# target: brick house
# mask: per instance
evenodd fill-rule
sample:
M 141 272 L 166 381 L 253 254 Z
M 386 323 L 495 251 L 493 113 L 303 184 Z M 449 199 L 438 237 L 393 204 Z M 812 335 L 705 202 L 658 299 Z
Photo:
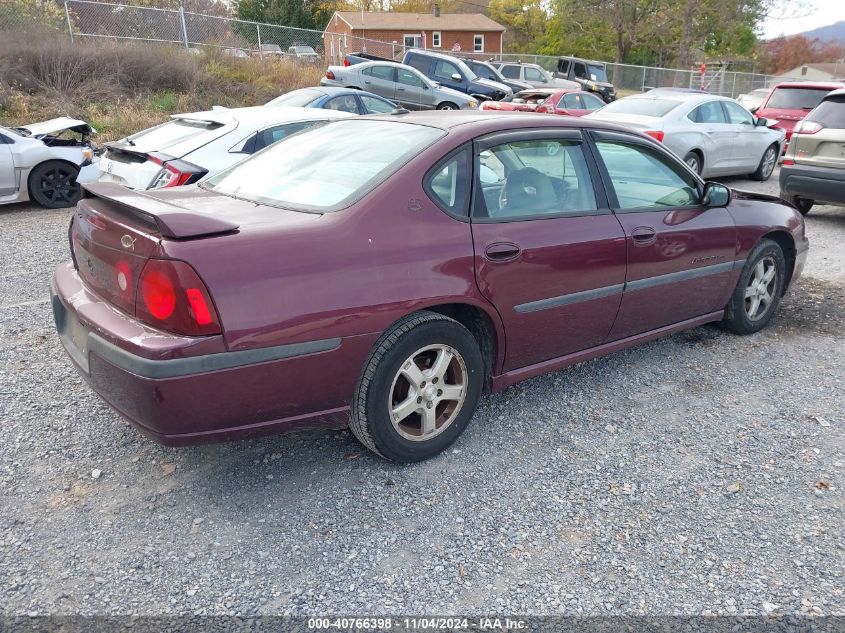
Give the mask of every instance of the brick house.
M 436 4 L 432 13 L 337 11 L 332 16 L 323 33 L 325 55 L 329 60 L 340 61 L 345 53 L 365 50 L 371 54 L 396 59 L 401 58 L 407 48 L 423 48 L 446 52 L 459 51 L 463 54 L 486 58 L 498 56 L 502 51 L 502 43 L 506 28 L 481 13 L 441 14 Z

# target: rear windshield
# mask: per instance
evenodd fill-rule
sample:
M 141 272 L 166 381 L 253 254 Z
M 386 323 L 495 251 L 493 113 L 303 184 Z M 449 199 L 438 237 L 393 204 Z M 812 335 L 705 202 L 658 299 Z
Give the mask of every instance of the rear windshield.
M 424 126 L 391 121 L 357 119 L 334 122 L 322 127 L 306 131 L 273 145 L 211 178 L 201 186 L 221 194 L 258 203 L 298 210 L 322 212 L 336 210 L 349 205 L 384 180 L 422 150 L 444 134 L 440 129 Z
M 315 89 L 300 89 L 282 95 L 270 101 L 265 105 L 300 107 L 306 106 L 325 94 Z
M 140 132 L 128 137 L 124 142 L 136 150 L 146 152 L 157 151 L 166 153 L 178 158 L 196 149 L 217 138 L 221 133 L 216 131 L 223 127 L 222 123 L 217 122 L 182 119 L 174 119 L 166 123 Z
M 816 122 L 822 124 L 825 128 L 845 129 L 845 95 L 827 98 L 805 118 L 806 120 Z
M 790 109 L 797 109 L 810 110 L 816 107 L 830 91 L 829 89 L 823 89 L 783 87 L 774 90 L 765 107 L 767 108 Z
M 666 99 L 634 98 L 628 98 L 612 102 L 603 108 L 602 112 L 658 117 L 662 117 L 682 103 L 676 100 Z

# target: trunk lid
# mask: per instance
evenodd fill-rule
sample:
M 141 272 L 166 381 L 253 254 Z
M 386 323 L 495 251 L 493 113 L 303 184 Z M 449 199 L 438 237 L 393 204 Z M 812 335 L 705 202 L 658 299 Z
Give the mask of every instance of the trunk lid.
M 89 288 L 124 311 L 134 315 L 136 284 L 148 259 L 156 256 L 162 239 L 182 240 L 234 232 L 239 224 L 187 209 L 177 203 L 165 201 L 150 195 L 130 191 L 121 186 L 108 183 L 97 183 L 85 186 L 88 196 L 80 202 L 71 226 L 70 237 L 73 259 L 80 276 Z

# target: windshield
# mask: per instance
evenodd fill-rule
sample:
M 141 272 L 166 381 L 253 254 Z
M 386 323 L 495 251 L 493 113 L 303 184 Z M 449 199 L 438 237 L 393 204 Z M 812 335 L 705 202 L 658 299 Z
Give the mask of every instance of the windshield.
M 473 71 L 464 61 L 455 59 L 450 59 L 450 61 L 457 63 L 463 73 L 469 82 L 477 79 L 477 75 Z
M 821 89 L 789 87 L 782 87 L 774 90 L 765 107 L 769 108 L 810 110 L 816 107 L 830 91 L 830 89 Z
M 682 103 L 679 101 L 668 99 L 634 98 L 627 98 L 612 102 L 601 109 L 603 113 L 609 113 L 626 114 L 655 117 L 662 117 Z
M 224 131 L 224 124 L 219 122 L 188 119 L 174 119 L 163 124 L 140 132 L 130 136 L 118 144 L 127 144 L 141 151 L 161 151 L 178 158 L 191 151 L 202 146 L 220 136 Z
M 587 64 L 588 72 L 592 81 L 601 82 L 607 83 L 608 81 L 604 66 L 596 64 Z
M 221 194 L 261 204 L 310 211 L 333 211 L 349 205 L 385 179 L 443 134 L 441 129 L 392 121 L 354 119 L 341 121 L 302 132 L 268 148 L 221 172 L 207 181 L 202 186 Z
M 295 52 L 298 53 L 315 53 L 314 49 L 312 47 L 308 46 L 297 46 L 293 47 Z
M 280 106 L 301 107 L 308 105 L 325 94 L 321 91 L 313 89 L 300 89 L 281 95 L 270 101 L 266 105 Z

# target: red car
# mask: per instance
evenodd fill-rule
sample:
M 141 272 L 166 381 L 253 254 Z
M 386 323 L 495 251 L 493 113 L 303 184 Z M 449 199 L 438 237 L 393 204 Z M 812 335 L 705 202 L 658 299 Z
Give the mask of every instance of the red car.
M 548 89 L 535 89 L 520 90 L 510 98 L 506 98 L 498 101 L 489 100 L 480 102 L 479 111 L 511 111 L 534 112 L 538 106 L 546 99 L 556 91 Z
M 557 91 L 551 95 L 538 106 L 535 111 L 538 113 L 547 113 L 578 117 L 584 116 L 605 106 L 605 102 L 593 94 L 585 91 Z
M 757 117 L 779 121 L 773 127 L 785 130 L 787 143 L 790 139 L 794 128 L 797 123 L 805 118 L 808 113 L 818 105 L 827 94 L 833 90 L 845 87 L 842 83 L 795 82 L 797 83 L 781 83 L 776 85 L 765 98 L 760 106 L 754 112 Z
M 484 390 L 502 390 L 519 381 L 705 323 L 718 322 L 737 334 L 756 332 L 769 323 L 787 286 L 800 275 L 808 250 L 802 215 L 778 198 L 734 191 L 702 180 L 655 140 L 612 124 L 567 117 L 432 112 L 345 119 L 299 133 L 248 158 L 199 185 L 142 192 L 107 183 L 91 184 L 69 227 L 72 260 L 57 267 L 52 282 L 52 304 L 59 337 L 84 379 L 116 410 L 156 440 L 173 445 L 319 427 L 350 428 L 363 444 L 392 461 L 418 461 L 446 449 L 466 428 Z

